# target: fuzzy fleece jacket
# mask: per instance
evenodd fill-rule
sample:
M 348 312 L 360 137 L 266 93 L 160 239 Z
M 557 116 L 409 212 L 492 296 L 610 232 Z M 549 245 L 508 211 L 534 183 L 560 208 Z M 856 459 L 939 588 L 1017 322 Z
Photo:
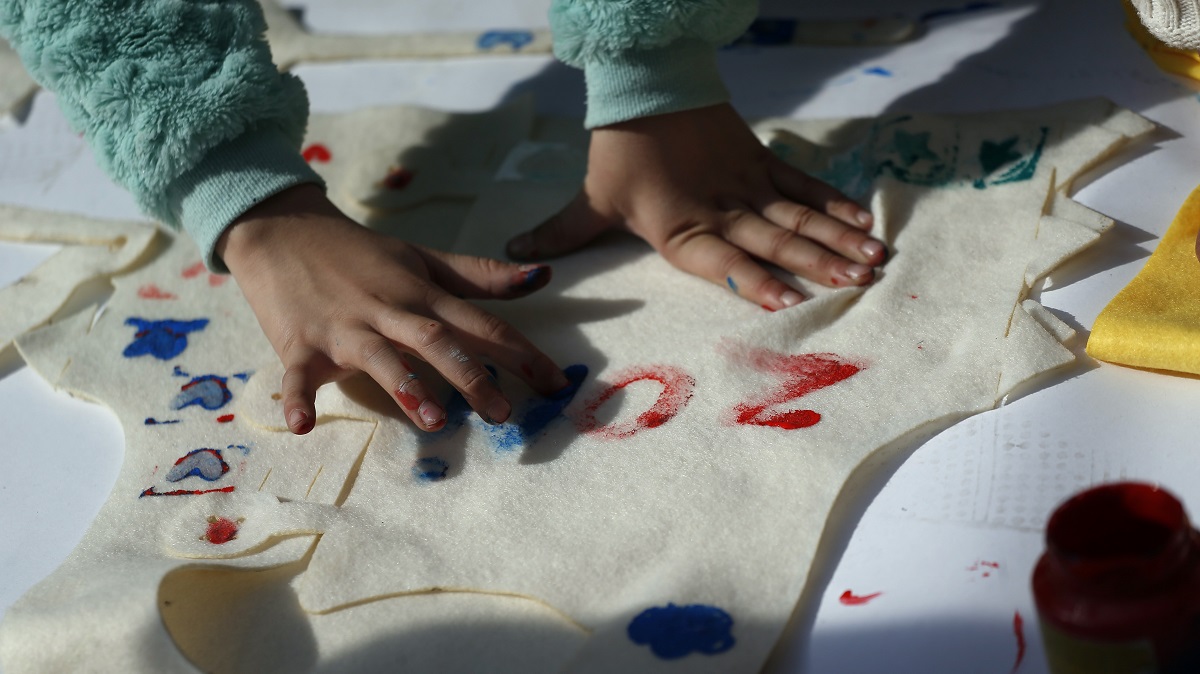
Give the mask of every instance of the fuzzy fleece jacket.
M 86 137 L 104 171 L 132 193 L 144 212 L 168 225 L 183 228 L 196 240 L 212 270 L 227 271 L 213 249 L 227 226 L 250 207 L 291 186 L 322 182 L 299 154 L 309 111 L 306 93 L 298 78 L 275 69 L 265 37 L 265 21 L 256 0 L 0 0 L 0 35 L 11 43 L 34 79 L 55 94 L 71 125 Z M 567 63 L 584 69 L 588 86 L 588 127 L 715 104 L 729 99 L 715 66 L 715 47 L 733 40 L 747 28 L 757 9 L 755 0 L 555 0 L 550 15 L 557 56 Z

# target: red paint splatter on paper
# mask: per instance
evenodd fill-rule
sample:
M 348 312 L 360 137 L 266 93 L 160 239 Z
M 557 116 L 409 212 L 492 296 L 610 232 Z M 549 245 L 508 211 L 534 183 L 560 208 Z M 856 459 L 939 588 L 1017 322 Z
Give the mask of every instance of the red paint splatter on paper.
M 222 517 L 209 517 L 206 532 L 203 538 L 209 542 L 216 545 L 224 544 L 235 539 L 239 529 L 238 522 Z
M 318 143 L 307 146 L 302 152 L 302 156 L 306 162 L 311 163 L 315 161 L 321 163 L 327 163 L 332 159 L 332 155 L 328 148 Z
M 864 605 L 883 594 L 881 591 L 866 595 L 854 595 L 851 590 L 846 590 L 839 598 L 840 603 L 847 606 L 853 606 Z
M 743 425 L 767 426 L 790 430 L 811 427 L 820 421 L 822 415 L 812 410 L 794 410 L 767 415 L 768 408 L 779 406 L 815 391 L 843 381 L 862 370 L 864 366 L 850 362 L 834 354 L 824 353 L 791 355 L 760 348 L 748 348 L 725 342 L 718 346 L 718 351 L 738 364 L 745 365 L 756 371 L 781 377 L 783 381 L 754 403 L 740 403 L 734 408 L 732 423 Z
M 392 167 L 382 182 L 383 186 L 389 189 L 397 191 L 405 189 L 411 183 L 415 176 L 414 172 L 402 167 Z
M 1013 618 L 1013 631 L 1016 638 L 1017 648 L 1017 652 L 1016 659 L 1010 674 L 1015 674 L 1019 669 L 1025 656 L 1027 646 L 1023 628 L 1024 622 L 1020 612 L 1016 611 Z
M 234 420 L 235 415 L 231 414 L 228 414 L 217 417 L 217 423 L 228 423 Z
M 180 275 L 186 279 L 195 278 L 205 271 L 205 266 L 203 262 L 197 262 L 183 270 Z
M 200 495 L 212 493 L 230 493 L 235 490 L 235 486 L 229 486 L 225 487 L 203 490 L 175 490 L 167 492 L 159 492 L 153 487 L 148 488 L 141 493 L 139 497 L 154 496 L 171 496 Z
M 137 294 L 140 298 L 147 299 L 172 300 L 178 298 L 175 294 L 161 290 L 154 284 L 146 284 L 138 288 Z
M 622 439 L 630 437 L 644 430 L 659 427 L 674 418 L 690 401 L 696 381 L 689 375 L 676 367 L 662 365 L 656 366 L 633 367 L 618 373 L 616 381 L 604 389 L 585 406 L 577 423 L 578 428 L 583 432 L 594 434 L 610 439 Z M 664 387 L 653 406 L 631 421 L 600 426 L 595 414 L 618 391 L 635 382 L 647 380 L 658 382 Z

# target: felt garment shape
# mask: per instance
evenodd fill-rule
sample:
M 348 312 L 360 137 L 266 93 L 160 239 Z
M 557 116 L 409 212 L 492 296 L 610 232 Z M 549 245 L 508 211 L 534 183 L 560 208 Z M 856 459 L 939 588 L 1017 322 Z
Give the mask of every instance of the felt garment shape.
M 1087 345 L 1088 354 L 1098 359 L 1129 366 L 1195 374 L 1200 374 L 1200 300 L 1194 291 L 1200 284 L 1200 263 L 1197 259 L 1195 249 L 1197 235 L 1200 231 L 1200 188 L 1189 195 L 1143 269 L 1105 308 L 1097 318 Z
M 1097 238 L 1111 222 L 1068 199 L 1073 178 L 1153 125 L 1103 100 L 1028 111 L 964 116 L 895 115 L 873 120 L 769 120 L 756 129 L 781 156 L 870 202 L 893 256 L 879 281 L 869 288 L 826 289 L 802 283 L 811 300 L 775 314 L 672 268 L 640 241 L 612 237 L 559 262 L 551 286 L 519 301 L 486 303 L 566 367 L 573 386 L 551 400 L 534 396 L 508 371 L 496 375 L 515 406 L 509 423 L 489 427 L 447 390 L 447 428 L 430 436 L 415 430 L 384 392 L 362 376 L 320 389 L 315 431 L 299 438 L 284 430 L 279 387 L 281 367 L 232 281 L 205 272 L 194 245 L 166 233 L 152 260 L 114 281 L 115 292 L 103 312 L 71 315 L 18 338 L 18 348 L 31 367 L 55 386 L 109 405 L 124 425 L 128 447 L 116 487 L 82 542 L 63 566 L 21 598 L 0 622 L 0 665 L 6 671 L 374 671 L 406 667 L 419 671 L 753 671 L 762 665 L 802 592 L 832 503 L 857 494 L 843 489 L 915 429 L 988 409 L 1015 384 L 1071 361 L 1070 329 L 1028 296 L 1031 283 Z M 456 247 L 461 252 L 501 256 L 504 241 L 550 216 L 577 191 L 585 155 L 582 137 L 540 122 L 499 167 L 496 180 L 481 182 Z M 353 167 L 329 166 L 334 185 Z M 437 133 L 403 142 L 428 143 Z

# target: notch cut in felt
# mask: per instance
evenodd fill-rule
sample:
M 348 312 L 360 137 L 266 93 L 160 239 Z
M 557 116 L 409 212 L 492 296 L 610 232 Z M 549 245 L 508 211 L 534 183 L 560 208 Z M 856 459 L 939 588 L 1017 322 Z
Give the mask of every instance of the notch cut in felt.
M 1200 375 L 1200 297 L 1195 290 L 1200 287 L 1200 266 L 1195 249 L 1197 236 L 1200 232 L 1200 188 L 1196 188 L 1187 198 L 1144 267 L 1130 283 L 1118 293 L 1097 318 L 1087 345 L 1087 353 L 1096 359 L 1128 366 Z

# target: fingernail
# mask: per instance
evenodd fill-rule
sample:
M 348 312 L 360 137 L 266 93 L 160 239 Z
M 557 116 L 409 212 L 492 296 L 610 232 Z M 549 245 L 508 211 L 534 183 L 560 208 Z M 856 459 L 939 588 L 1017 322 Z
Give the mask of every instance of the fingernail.
M 879 260 L 883 257 L 885 250 L 883 244 L 875 240 L 869 240 L 860 245 L 860 251 L 871 261 Z
M 427 399 L 418 407 L 418 414 L 424 424 L 428 427 L 435 426 L 445 419 L 445 412 L 437 403 Z
M 511 407 L 507 401 L 501 398 L 493 402 L 486 411 L 484 416 L 484 420 L 493 425 L 497 425 L 503 423 L 509 416 L 511 412 Z
M 873 215 L 868 211 L 863 210 L 858 212 L 856 216 L 856 220 L 861 224 L 865 226 L 872 224 L 873 220 Z
M 293 431 L 298 432 L 305 430 L 308 426 L 309 418 L 305 412 L 299 409 L 294 409 L 288 416 L 288 425 Z
M 785 307 L 791 307 L 796 305 L 803 301 L 804 297 L 795 291 L 789 290 L 781 294 L 779 300 Z
M 518 270 L 511 285 L 513 290 L 530 290 L 539 288 L 545 285 L 550 281 L 551 269 L 548 265 L 522 265 Z
M 852 263 L 847 266 L 844 273 L 849 278 L 857 281 L 865 278 L 873 271 L 870 267 L 856 263 Z
M 535 252 L 534 241 L 531 234 L 526 233 L 518 236 L 509 241 L 507 245 L 507 252 L 511 257 L 518 258 L 525 258 L 532 257 Z

